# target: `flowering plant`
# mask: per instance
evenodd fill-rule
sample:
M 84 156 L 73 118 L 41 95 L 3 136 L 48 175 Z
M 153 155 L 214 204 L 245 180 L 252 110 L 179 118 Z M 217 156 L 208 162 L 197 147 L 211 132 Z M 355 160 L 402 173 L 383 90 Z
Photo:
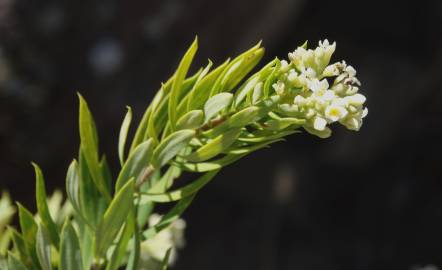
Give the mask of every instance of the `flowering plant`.
M 78 156 L 70 165 L 66 177 L 67 208 L 60 208 L 61 198 L 54 203 L 47 199 L 42 171 L 35 163 L 37 218 L 19 203 L 18 210 L 21 233 L 8 227 L 13 246 L 1 260 L 0 265 L 6 269 L 120 269 L 166 269 L 177 248 L 183 245 L 182 232 L 186 224 L 179 218 L 200 190 L 224 167 L 257 150 L 279 141 L 289 135 L 304 130 L 323 139 L 331 135 L 330 125 L 336 122 L 351 130 L 359 130 L 367 113 L 364 96 L 358 93 L 360 84 L 355 69 L 344 61 L 330 64 L 330 60 L 336 46 L 325 40 L 315 49 L 307 49 L 307 42 L 288 55 L 288 60 L 275 59 L 250 76 L 265 52 L 260 43 L 232 60 L 228 60 L 212 70 L 212 62 L 191 76 L 186 75 L 197 50 L 196 38 L 183 57 L 174 75 L 162 85 L 144 114 L 130 145 L 126 151 L 127 139 L 133 113 L 129 106 L 119 134 L 118 150 L 121 167 L 117 176 L 112 178 L 105 156 L 99 151 L 99 138 L 91 112 L 85 100 L 79 94 L 79 120 L 80 146 Z M 187 185 L 177 187 L 176 183 L 183 171 L 199 175 Z M 162 217 L 154 213 L 155 206 L 161 203 L 175 203 Z M 14 209 L 9 207 L 6 216 L 8 220 Z M 0 221 L 0 233 L 4 227 Z

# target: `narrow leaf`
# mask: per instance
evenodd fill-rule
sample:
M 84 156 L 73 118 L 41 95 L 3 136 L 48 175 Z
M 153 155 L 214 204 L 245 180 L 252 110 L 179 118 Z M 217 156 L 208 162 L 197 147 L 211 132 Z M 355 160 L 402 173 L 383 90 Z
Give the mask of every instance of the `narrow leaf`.
M 124 155 L 125 148 L 127 137 L 127 136 L 132 118 L 132 111 L 131 107 L 127 106 L 127 112 L 124 119 L 120 130 L 118 148 L 119 158 L 121 166 L 123 166 L 125 158 Z
M 177 128 L 178 130 L 185 129 L 195 129 L 199 127 L 203 124 L 204 120 L 204 114 L 202 110 L 192 110 L 183 115 L 178 121 L 177 124 Z
M 195 172 L 205 172 L 220 169 L 235 162 L 241 158 L 245 156 L 244 154 L 242 155 L 227 155 L 219 159 L 205 162 L 191 163 L 173 163 L 177 166 L 182 169 L 186 171 Z
M 234 128 L 220 135 L 203 146 L 196 151 L 184 158 L 190 162 L 199 162 L 207 160 L 214 157 L 219 154 L 228 149 L 236 140 L 241 132 L 241 128 Z
M 38 228 L 36 242 L 36 250 L 38 259 L 43 270 L 52 270 L 51 259 L 51 240 L 49 234 L 45 228 L 41 225 L 39 225 Z
M 202 176 L 190 184 L 189 184 L 184 187 L 170 192 L 157 194 L 153 193 L 142 193 L 142 199 L 157 202 L 168 202 L 177 201 L 189 196 L 197 192 L 209 182 L 220 170 L 215 170 L 206 173 Z
M 83 268 L 81 252 L 78 238 L 76 233 L 69 221 L 66 221 L 64 225 L 61 234 L 60 251 L 59 266 L 58 264 L 59 270 L 82 270 Z
M 196 52 L 198 47 L 198 42 L 196 37 L 194 41 L 183 57 L 174 76 L 174 79 L 172 85 L 171 94 L 169 100 L 168 109 L 170 122 L 171 124 L 172 130 L 176 130 L 176 122 L 177 120 L 176 111 L 178 103 L 178 98 L 179 98 L 182 85 L 194 56 Z
M 79 98 L 79 124 L 81 147 L 91 175 L 92 179 L 100 192 L 108 202 L 111 199 L 110 192 L 107 187 L 106 183 L 101 172 L 99 163 L 98 142 L 98 137 L 94 121 L 90 111 L 86 102 L 80 94 L 78 94 Z
M 95 255 L 100 258 L 104 256 L 107 250 L 114 239 L 120 230 L 126 219 L 133 205 L 134 182 L 133 178 L 124 185 L 116 195 L 107 209 L 105 213 L 103 218 L 97 228 L 95 235 Z
M 211 119 L 223 110 L 227 108 L 231 103 L 233 99 L 233 95 L 230 93 L 220 93 L 209 98 L 204 106 L 205 122 L 206 122 Z
M 36 183 L 36 202 L 39 215 L 44 226 L 48 231 L 51 240 L 55 247 L 59 242 L 59 237 L 57 228 L 50 214 L 49 209 L 47 203 L 47 195 L 46 195 L 44 179 L 42 172 L 38 165 L 34 163 L 31 164 L 34 166 L 35 171 Z
M 186 130 L 181 130 L 173 133 L 161 142 L 155 150 L 153 154 L 152 160 L 152 164 L 155 168 L 159 168 L 168 162 L 178 154 L 188 144 L 195 134 L 195 130 L 184 129 Z
M 152 139 L 144 142 L 137 146 L 134 150 L 130 155 L 128 159 L 124 164 L 117 179 L 116 185 L 116 189 L 117 193 L 131 178 L 137 179 L 140 174 L 144 168 L 148 166 L 151 160 L 153 152 L 153 143 Z

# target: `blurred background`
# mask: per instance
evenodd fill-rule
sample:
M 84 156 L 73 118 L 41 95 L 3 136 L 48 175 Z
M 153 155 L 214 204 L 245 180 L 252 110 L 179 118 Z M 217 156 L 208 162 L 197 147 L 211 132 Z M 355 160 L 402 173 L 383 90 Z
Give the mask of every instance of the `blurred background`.
M 325 37 L 338 43 L 334 61 L 345 59 L 356 68 L 363 84 L 362 91 L 368 98 L 369 113 L 360 132 L 354 133 L 337 126 L 332 137 L 324 141 L 307 134 L 294 135 L 285 142 L 257 152 L 224 170 L 197 198 L 185 216 L 189 226 L 186 232 L 187 244 L 174 269 L 299 269 L 368 269 L 417 269 L 426 265 L 442 268 L 442 0 L 401 1 L 317 1 L 297 0 L 211 1 L 199 0 L 127 1 L 107 0 L 85 1 L 48 1 L 0 0 L 0 189 L 8 189 L 13 197 L 33 209 L 34 179 L 30 161 L 36 161 L 43 168 L 50 191 L 64 186 L 65 172 L 78 147 L 76 90 L 81 92 L 89 102 L 98 126 L 102 149 L 117 169 L 117 135 L 127 105 L 132 105 L 137 121 L 157 89 L 173 72 L 181 56 L 197 33 L 201 42 L 194 70 L 206 63 L 209 56 L 216 64 L 249 48 L 261 39 L 267 50 L 262 65 L 275 56 L 284 58 L 288 52 L 308 39 L 312 46 Z

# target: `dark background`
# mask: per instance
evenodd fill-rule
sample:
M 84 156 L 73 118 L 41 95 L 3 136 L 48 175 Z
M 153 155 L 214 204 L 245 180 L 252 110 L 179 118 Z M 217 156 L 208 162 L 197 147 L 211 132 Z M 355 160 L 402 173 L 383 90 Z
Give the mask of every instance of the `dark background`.
M 197 33 L 201 42 L 194 69 L 205 64 L 209 56 L 216 64 L 250 47 L 262 38 L 267 51 L 262 64 L 276 56 L 283 57 L 306 39 L 313 44 L 324 38 L 337 41 L 336 61 L 344 59 L 356 67 L 363 86 L 361 91 L 368 97 L 369 114 L 360 132 L 354 133 L 337 126 L 331 139 L 321 140 L 307 134 L 295 135 L 269 149 L 262 150 L 227 168 L 200 194 L 185 216 L 188 223 L 187 246 L 181 253 L 176 269 L 412 269 L 431 264 L 442 267 L 442 75 L 442 0 L 400 1 L 263 1 L 213 1 L 197 0 L 185 2 L 177 0 L 157 1 L 46 1 L 0 0 L 0 189 L 9 189 L 14 198 L 33 208 L 34 184 L 31 159 L 42 165 L 50 190 L 63 186 L 66 168 L 76 153 L 78 144 L 76 91 L 80 91 L 89 102 L 98 125 L 101 145 L 116 169 L 117 135 L 127 105 L 132 105 L 137 121 L 159 85 L 172 74 L 181 55 Z

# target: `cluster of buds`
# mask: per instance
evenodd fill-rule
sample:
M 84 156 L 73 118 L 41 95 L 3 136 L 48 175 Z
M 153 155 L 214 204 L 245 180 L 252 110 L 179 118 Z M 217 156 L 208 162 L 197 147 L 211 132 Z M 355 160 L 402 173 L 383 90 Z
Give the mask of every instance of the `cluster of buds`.
M 302 126 L 306 131 L 322 138 L 331 136 L 331 129 L 326 125 L 336 122 L 340 123 L 350 130 L 359 130 L 362 124 L 362 120 L 367 114 L 368 110 L 364 105 L 366 98 L 362 94 L 358 93 L 360 83 L 356 76 L 356 70 L 344 61 L 329 65 L 330 59 L 336 48 L 336 43 L 330 44 L 327 39 L 319 42 L 319 46 L 315 50 L 305 48 L 305 45 L 297 48 L 294 52 L 288 54 L 289 61 L 283 60 L 280 63 L 279 75 L 277 81 L 273 84 L 273 88 L 277 94 L 282 98 L 278 109 L 282 115 L 299 118 L 306 121 Z

